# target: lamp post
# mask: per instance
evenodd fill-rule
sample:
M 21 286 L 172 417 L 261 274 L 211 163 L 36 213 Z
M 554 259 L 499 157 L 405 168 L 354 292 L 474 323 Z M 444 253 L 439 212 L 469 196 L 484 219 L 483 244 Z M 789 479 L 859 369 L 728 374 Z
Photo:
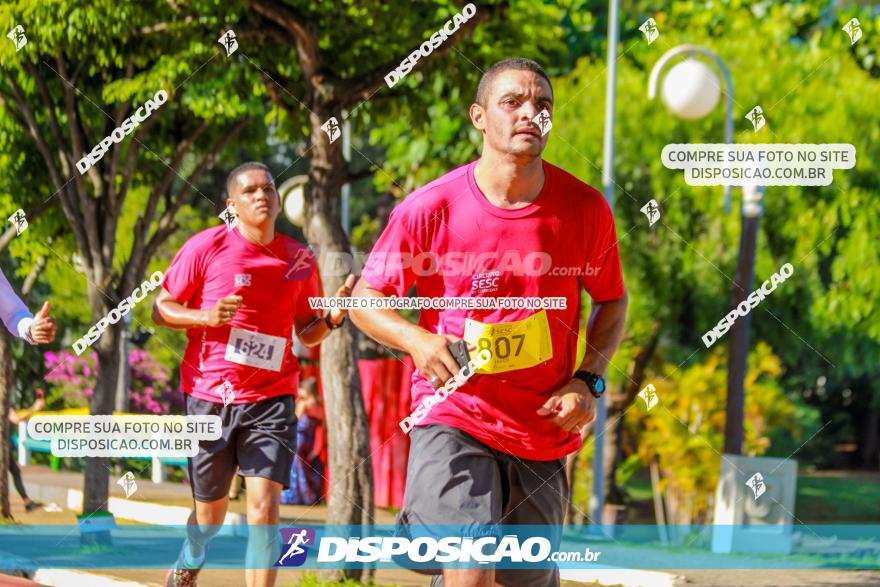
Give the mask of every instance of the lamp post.
M 613 211 L 614 199 L 614 140 L 617 68 L 617 55 L 619 36 L 619 0 L 610 0 L 608 16 L 607 69 L 606 94 L 602 176 L 604 197 Z M 605 502 L 604 473 L 604 432 L 606 427 L 607 413 L 606 394 L 601 394 L 596 403 L 596 416 L 592 426 L 594 442 L 592 465 L 593 475 L 589 506 L 591 523 L 589 534 L 593 537 L 600 537 L 604 536 L 603 514 Z
M 653 67 L 649 80 L 648 97 L 654 100 L 662 68 L 673 58 L 683 54 L 689 58 L 670 69 L 664 80 L 662 91 L 664 103 L 677 116 L 687 119 L 699 119 L 710 113 L 717 103 L 721 91 L 717 77 L 706 64 L 693 58 L 692 55 L 702 55 L 712 60 L 721 72 L 726 84 L 725 143 L 731 144 L 733 131 L 733 82 L 728 68 L 719 56 L 706 48 L 694 45 L 680 45 L 666 52 Z M 744 382 L 749 342 L 750 314 L 737 320 L 731 329 L 730 338 L 727 390 L 724 453 L 738 455 L 742 453 L 744 405 Z M 736 277 L 732 292 L 733 308 L 746 300 L 753 281 L 759 218 L 762 213 L 763 187 L 746 185 L 743 189 L 742 224 Z M 730 185 L 725 185 L 725 212 L 730 212 Z
M 720 96 L 720 87 L 717 76 L 706 64 L 693 58 L 695 54 L 702 55 L 711 59 L 722 73 L 726 86 L 725 133 L 725 143 L 732 144 L 733 132 L 733 112 L 734 90 L 732 78 L 726 65 L 717 54 L 701 46 L 685 44 L 669 49 L 657 62 L 650 73 L 648 92 L 648 99 L 653 100 L 656 96 L 657 84 L 662 70 L 669 61 L 677 56 L 684 54 L 689 58 L 670 69 L 664 80 L 662 91 L 664 103 L 678 117 L 689 120 L 701 119 L 713 110 Z M 730 213 L 730 186 L 724 186 L 725 212 Z
M 124 316 L 123 321 L 124 325 L 118 341 L 120 349 L 119 356 L 119 375 L 117 379 L 117 388 L 115 396 L 115 410 L 119 412 L 127 412 L 129 408 L 131 370 L 128 353 L 131 336 L 130 332 L 132 320 L 131 312 Z
M 744 316 L 740 316 L 733 324 L 730 334 L 726 409 L 724 454 L 742 455 L 744 408 L 744 381 L 746 373 L 750 330 L 751 312 Z M 733 302 L 731 307 L 736 307 L 746 299 L 753 286 L 754 271 L 759 221 L 763 211 L 763 186 L 743 186 L 742 223 L 736 278 L 732 295 Z

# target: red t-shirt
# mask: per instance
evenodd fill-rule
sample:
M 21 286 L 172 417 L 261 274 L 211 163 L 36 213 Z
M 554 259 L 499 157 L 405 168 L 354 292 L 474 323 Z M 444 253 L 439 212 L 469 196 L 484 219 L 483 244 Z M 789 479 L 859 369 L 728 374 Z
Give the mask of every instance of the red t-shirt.
M 292 351 L 293 317 L 317 313 L 309 308 L 308 297 L 322 295 L 319 275 L 314 257 L 306 246 L 293 239 L 279 233 L 269 245 L 259 245 L 244 238 L 237 228 L 230 231 L 223 225 L 200 232 L 184 244 L 165 273 L 162 285 L 178 302 L 189 308 L 208 310 L 221 298 L 237 294 L 244 298 L 231 323 L 215 328 L 187 328 L 188 342 L 181 368 L 181 387 L 184 392 L 204 400 L 220 403 L 224 401 L 218 390 L 229 389 L 235 394 L 231 404 L 250 403 L 286 394 L 296 395 L 300 366 Z
M 488 202 L 474 180 L 474 161 L 415 191 L 392 211 L 388 224 L 369 256 L 361 275 L 370 285 L 388 295 L 404 296 L 414 282 L 421 297 L 564 297 L 568 302 L 565 310 L 545 309 L 552 357 L 544 351 L 528 367 L 487 374 L 477 374 L 445 400 L 436 404 L 418 425 L 444 424 L 459 428 L 495 449 L 523 458 L 552 461 L 580 448 L 580 435 L 566 432 L 536 412 L 553 393 L 569 381 L 575 369 L 582 286 L 596 302 L 613 300 L 625 294 L 612 212 L 600 193 L 559 168 L 544 162 L 545 182 L 540 195 L 527 206 L 516 209 L 502 209 Z M 532 309 L 422 309 L 418 324 L 430 332 L 464 337 L 466 320 L 487 324 L 509 323 L 535 316 L 539 311 Z M 435 391 L 417 369 L 413 376 L 412 410 Z M 496 347 L 497 353 L 510 355 L 524 338 L 518 340 Z M 547 328 L 540 337 L 546 344 Z

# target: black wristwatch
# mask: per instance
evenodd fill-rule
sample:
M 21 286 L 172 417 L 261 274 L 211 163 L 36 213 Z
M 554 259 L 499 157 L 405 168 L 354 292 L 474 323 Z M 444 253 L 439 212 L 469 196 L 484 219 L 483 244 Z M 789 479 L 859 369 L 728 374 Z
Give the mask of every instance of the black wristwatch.
M 345 322 L 346 316 L 343 316 L 343 321 L 338 324 L 334 324 L 334 323 L 330 317 L 329 311 L 324 317 L 324 321 L 328 329 L 333 330 L 340 328 Z
M 573 379 L 579 379 L 585 383 L 593 396 L 598 399 L 605 393 L 606 387 L 605 381 L 601 376 L 591 372 L 583 370 L 574 372 Z

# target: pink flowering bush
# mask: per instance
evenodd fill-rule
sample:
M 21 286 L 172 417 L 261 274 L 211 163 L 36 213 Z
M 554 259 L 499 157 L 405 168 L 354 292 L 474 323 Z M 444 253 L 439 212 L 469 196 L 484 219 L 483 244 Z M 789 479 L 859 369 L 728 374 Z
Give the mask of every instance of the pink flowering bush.
M 51 409 L 88 407 L 93 394 L 98 372 L 97 354 L 92 352 L 78 356 L 63 349 L 60 353 L 48 351 L 44 354 L 45 365 L 47 370 L 46 382 L 53 385 L 47 396 L 47 401 Z M 135 413 L 161 414 L 182 413 L 183 400 L 179 391 L 173 390 L 169 384 L 170 375 L 168 369 L 156 363 L 147 350 L 135 349 L 129 352 L 129 360 L 131 369 L 129 411 Z
M 44 359 L 47 372 L 45 381 L 55 386 L 48 391 L 47 402 L 50 409 L 87 407 L 93 393 L 97 370 L 97 355 L 93 352 L 81 356 L 77 356 L 63 349 L 59 354 L 52 351 L 44 352 Z

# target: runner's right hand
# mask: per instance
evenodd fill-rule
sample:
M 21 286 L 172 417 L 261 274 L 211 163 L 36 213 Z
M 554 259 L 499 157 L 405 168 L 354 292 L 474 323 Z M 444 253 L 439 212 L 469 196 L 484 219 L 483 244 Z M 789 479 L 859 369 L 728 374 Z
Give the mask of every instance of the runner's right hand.
M 242 296 L 228 296 L 218 300 L 214 307 L 208 312 L 207 321 L 207 326 L 214 327 L 219 327 L 232 321 L 236 312 L 241 305 L 243 300 Z
M 54 317 L 48 316 L 52 305 L 46 300 L 38 313 L 34 317 L 33 321 L 30 326 L 30 336 L 34 343 L 39 344 L 47 344 L 53 342 L 57 331 L 57 325 Z
M 437 335 L 425 331 L 407 350 L 413 358 L 415 365 L 426 379 L 430 382 L 433 375 L 439 377 L 441 382 L 433 386 L 440 387 L 461 369 L 447 347 L 451 343 L 461 339 L 451 335 Z

